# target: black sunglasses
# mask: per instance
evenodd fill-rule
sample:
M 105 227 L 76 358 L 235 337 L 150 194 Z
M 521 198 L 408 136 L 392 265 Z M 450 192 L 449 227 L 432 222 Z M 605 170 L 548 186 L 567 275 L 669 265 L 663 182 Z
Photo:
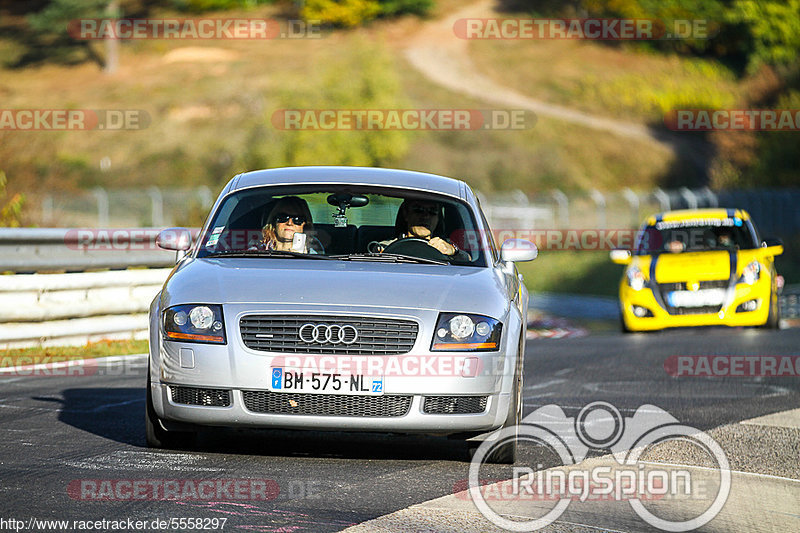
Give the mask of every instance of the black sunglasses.
M 430 216 L 438 215 L 438 208 L 434 207 L 426 207 L 418 205 L 411 206 L 412 211 L 417 214 L 422 214 Z
M 306 221 L 306 217 L 303 215 L 292 215 L 285 213 L 281 213 L 276 215 L 274 219 L 276 223 L 287 223 L 291 219 L 295 225 L 303 225 Z

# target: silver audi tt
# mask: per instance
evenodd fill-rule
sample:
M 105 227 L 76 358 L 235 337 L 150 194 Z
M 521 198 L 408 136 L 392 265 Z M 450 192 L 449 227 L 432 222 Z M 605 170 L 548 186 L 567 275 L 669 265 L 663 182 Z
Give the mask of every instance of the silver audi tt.
M 507 239 L 498 250 L 474 192 L 461 180 L 411 171 L 352 167 L 294 167 L 249 172 L 235 176 L 223 189 L 196 240 L 186 228 L 165 229 L 158 237 L 160 247 L 184 253 L 150 307 L 150 353 L 147 389 L 146 438 L 150 447 L 188 447 L 202 427 L 272 428 L 431 434 L 457 438 L 471 449 L 521 420 L 524 343 L 528 294 L 514 263 L 535 259 L 537 248 L 527 240 Z M 516 439 L 498 445 L 491 459 L 497 462 L 514 462 Z

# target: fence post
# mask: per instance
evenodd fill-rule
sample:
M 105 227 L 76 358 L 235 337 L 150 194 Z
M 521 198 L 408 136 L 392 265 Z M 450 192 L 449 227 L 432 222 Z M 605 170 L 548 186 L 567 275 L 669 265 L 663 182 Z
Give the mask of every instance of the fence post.
M 671 207 L 670 204 L 670 199 L 668 194 L 660 188 L 656 188 L 654 192 L 653 191 L 653 196 L 658 200 L 660 205 L 660 209 L 662 212 L 669 211 Z
M 697 197 L 689 188 L 685 187 L 680 187 L 679 192 L 686 201 L 688 209 L 697 209 L 698 206 Z
M 717 195 L 708 187 L 703 188 L 703 192 L 708 201 L 708 207 L 718 207 L 719 204 Z
M 558 213 L 559 225 L 563 230 L 569 227 L 569 199 L 562 191 L 558 189 L 551 190 L 551 196 L 558 206 Z
M 109 224 L 109 201 L 107 191 L 101 187 L 95 187 L 92 191 L 97 203 L 98 223 L 98 227 L 107 227 Z
M 631 189 L 626 187 L 623 191 L 623 195 L 626 200 L 630 204 L 633 221 L 634 226 L 639 223 L 639 205 L 640 203 L 638 195 Z
M 605 211 L 606 205 L 606 200 L 604 196 L 600 191 L 596 189 L 592 189 L 590 194 L 591 198 L 594 202 L 597 208 L 597 219 L 598 227 L 602 229 L 606 228 L 606 215 Z
M 163 197 L 159 188 L 152 185 L 147 192 L 151 200 L 151 221 L 152 227 L 163 227 Z
M 209 187 L 204 185 L 202 185 L 197 188 L 197 194 L 200 199 L 201 205 L 204 209 L 208 209 L 212 206 L 213 200 L 211 191 Z

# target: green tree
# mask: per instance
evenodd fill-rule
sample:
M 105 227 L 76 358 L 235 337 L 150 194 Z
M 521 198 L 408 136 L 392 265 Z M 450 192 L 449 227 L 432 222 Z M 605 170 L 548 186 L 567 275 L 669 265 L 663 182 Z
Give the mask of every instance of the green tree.
M 800 0 L 736 0 L 726 19 L 731 23 L 740 24 L 747 28 L 750 40 L 748 53 L 749 57 L 748 68 L 752 73 L 762 64 L 785 66 L 797 62 L 800 52 Z
M 25 200 L 25 196 L 19 193 L 14 194 L 11 198 L 6 200 L 7 192 L 7 180 L 5 172 L 0 169 L 0 227 L 21 227 L 21 220 L 22 210 Z
M 107 62 L 96 49 L 92 41 L 76 39 L 69 32 L 69 26 L 70 22 L 82 19 L 96 19 L 108 16 L 107 9 L 109 5 L 109 0 L 52 0 L 45 8 L 38 12 L 28 15 L 27 19 L 31 32 L 29 46 L 30 51 L 20 59 L 20 63 L 40 62 L 46 60 L 52 60 L 64 62 L 80 62 L 88 59 L 104 67 Z

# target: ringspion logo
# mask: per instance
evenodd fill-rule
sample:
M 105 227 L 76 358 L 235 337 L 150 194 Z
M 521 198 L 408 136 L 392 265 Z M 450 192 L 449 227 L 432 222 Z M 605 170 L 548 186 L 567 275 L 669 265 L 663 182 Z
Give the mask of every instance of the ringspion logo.
M 513 531 L 533 531 L 548 526 L 560 517 L 573 502 L 604 500 L 627 502 L 638 516 L 652 527 L 673 532 L 694 530 L 708 523 L 721 511 L 730 493 L 731 473 L 726 454 L 716 441 L 700 430 L 681 424 L 667 412 L 653 405 L 642 405 L 630 417 L 624 417 L 616 407 L 606 402 L 593 402 L 583 407 L 576 417 L 568 417 L 558 405 L 547 405 L 526 416 L 520 425 L 501 429 L 495 440 L 485 440 L 476 451 L 469 470 L 469 495 L 480 512 L 496 526 Z M 541 464 L 513 466 L 512 479 L 499 485 L 489 482 L 480 474 L 485 461 L 498 448 L 512 440 L 529 441 L 554 453 L 563 467 L 543 469 Z M 669 441 L 692 447 L 711 461 L 717 474 L 712 478 L 695 475 L 690 468 L 671 467 L 648 460 L 648 452 Z M 508 511 L 499 512 L 489 505 L 495 501 L 553 503 L 532 508 L 533 512 L 526 520 L 507 518 Z M 585 463 L 591 450 L 607 450 L 614 459 L 601 463 Z M 693 500 L 692 512 L 674 514 L 669 503 Z M 642 502 L 666 499 L 667 505 L 647 508 Z

